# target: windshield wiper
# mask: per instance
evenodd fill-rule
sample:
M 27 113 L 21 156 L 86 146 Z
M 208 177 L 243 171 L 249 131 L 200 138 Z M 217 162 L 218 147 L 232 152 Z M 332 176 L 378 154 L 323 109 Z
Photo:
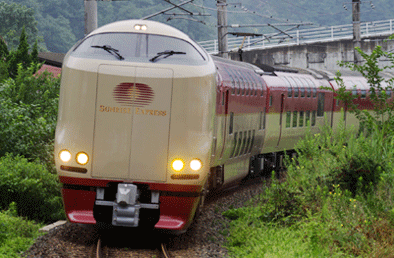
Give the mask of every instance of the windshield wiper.
M 98 46 L 100 45 L 92 45 L 94 46 L 90 46 L 94 48 L 99 48 L 103 49 L 109 53 L 115 56 L 120 60 L 124 60 L 124 57 L 119 54 L 119 50 L 115 49 L 108 45 Z
M 149 60 L 149 61 L 154 62 L 160 57 L 165 56 L 162 58 L 166 58 L 173 55 L 178 54 L 186 54 L 186 52 L 179 52 L 167 50 L 167 51 L 157 53 L 157 55 Z

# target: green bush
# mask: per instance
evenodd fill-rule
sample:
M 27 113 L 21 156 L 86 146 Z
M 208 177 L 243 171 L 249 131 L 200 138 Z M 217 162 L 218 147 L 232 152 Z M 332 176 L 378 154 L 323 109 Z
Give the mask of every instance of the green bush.
M 22 216 L 35 221 L 48 222 L 64 218 L 60 189 L 60 184 L 57 176 L 48 172 L 44 166 L 35 162 L 30 162 L 26 159 L 20 156 L 14 156 L 8 154 L 0 159 L 0 197 L 0 209 L 7 209 L 11 202 L 15 202 L 17 206 L 17 211 L 18 215 Z
M 394 54 L 384 53 L 378 46 L 370 56 L 361 53 L 365 60 L 362 65 L 346 64 L 349 68 L 361 72 L 371 86 L 371 96 L 374 106 L 374 112 L 360 111 L 353 102 L 351 94 L 339 80 L 341 87 L 338 92 L 338 98 L 347 104 L 360 121 L 361 129 L 357 132 L 341 124 L 334 132 L 329 125 L 320 128 L 320 133 L 316 134 L 307 133 L 304 139 L 300 140 L 296 146 L 297 158 L 285 158 L 287 168 L 285 182 L 280 182 L 273 177 L 269 188 L 253 204 L 260 202 L 259 206 L 227 211 L 224 215 L 231 220 L 228 241 L 229 254 L 238 257 L 266 257 L 360 257 L 392 257 L 394 252 L 394 149 L 394 102 L 388 100 L 385 90 L 392 88 L 394 79 L 385 79 L 378 74 L 386 68 L 394 68 Z M 392 65 L 381 69 L 378 64 L 378 59 L 383 56 L 391 60 Z M 286 250 L 284 254 L 278 255 L 278 250 Z M 382 87 L 384 80 L 390 87 Z
M 51 74 L 45 73 L 37 76 L 33 74 L 37 68 L 38 64 L 32 64 L 29 68 L 25 70 L 20 65 L 16 79 L 8 79 L 0 84 L 0 137 L 2 140 L 0 143 L 0 156 L 4 156 L 7 153 L 12 153 L 16 155 L 22 155 L 31 160 L 40 159 L 41 162 L 47 164 L 49 170 L 53 165 L 53 158 L 52 153 L 54 136 L 56 125 L 60 82 L 59 78 L 53 78 Z
M 39 233 L 38 229 L 44 225 L 34 223 L 19 217 L 17 217 L 16 204 L 11 202 L 10 207 L 7 211 L 0 212 L 0 257 L 20 257 L 20 254 L 25 251 L 33 244 L 35 239 L 43 233 Z
M 394 149 L 391 147 L 394 142 L 393 136 L 385 136 L 384 132 L 377 130 L 373 131 L 367 138 L 360 134 L 357 138 L 354 130 L 341 128 L 335 132 L 327 125 L 322 129 L 320 134 L 307 136 L 297 144 L 297 150 L 298 155 L 297 162 L 288 160 L 288 175 L 294 183 L 305 189 L 314 189 L 317 187 L 332 189 L 332 185 L 339 185 L 343 191 L 350 191 L 354 197 L 358 194 L 366 196 L 374 192 L 382 174 L 390 172 L 393 170 L 392 161 L 394 157 Z

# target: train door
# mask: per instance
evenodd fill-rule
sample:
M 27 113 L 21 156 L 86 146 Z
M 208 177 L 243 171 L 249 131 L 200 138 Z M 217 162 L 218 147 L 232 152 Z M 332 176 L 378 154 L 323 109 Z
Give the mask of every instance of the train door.
M 220 152 L 220 156 L 219 158 L 220 160 L 223 156 L 225 150 L 227 134 L 228 132 L 228 124 L 230 119 L 228 115 L 229 107 L 229 89 L 221 88 L 221 103 L 222 107 L 224 110 L 224 123 L 221 142 L 223 143 L 222 146 L 222 148 Z
M 279 128 L 279 135 L 277 145 L 278 147 L 281 139 L 282 133 L 282 126 L 284 106 L 284 99 L 285 97 L 283 93 L 281 95 L 280 109 L 279 126 L 280 130 Z

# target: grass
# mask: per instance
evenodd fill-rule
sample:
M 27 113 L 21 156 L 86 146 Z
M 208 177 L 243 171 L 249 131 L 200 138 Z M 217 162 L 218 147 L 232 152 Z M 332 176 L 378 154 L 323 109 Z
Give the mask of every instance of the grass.
M 264 193 L 245 207 L 226 211 L 223 215 L 231 220 L 226 244 L 230 257 L 393 257 L 394 249 L 394 151 L 392 147 L 394 137 L 378 130 L 367 137 L 362 136 L 357 137 L 351 130 L 342 128 L 336 132 L 327 127 L 322 129 L 320 134 L 313 135 L 309 134 L 297 145 L 297 159 L 287 159 L 286 181 L 280 182 L 273 176 Z
M 232 236 L 237 235 L 237 237 L 232 237 L 229 239 L 228 246 L 229 253 L 234 257 L 276 257 L 280 258 L 309 257 L 347 257 L 346 255 L 340 252 L 333 253 L 328 246 L 320 246 L 317 242 L 317 237 L 313 234 L 308 235 L 307 232 L 314 226 L 313 223 L 301 223 L 287 227 L 283 227 L 273 224 L 258 222 L 252 224 L 241 221 L 231 226 L 237 229 L 232 232 Z M 312 229 L 315 231 L 320 227 Z
M 18 257 L 32 245 L 37 237 L 44 234 L 38 231 L 43 225 L 33 222 L 17 216 L 16 207 L 14 203 L 12 203 L 7 211 L 0 212 L 0 258 Z

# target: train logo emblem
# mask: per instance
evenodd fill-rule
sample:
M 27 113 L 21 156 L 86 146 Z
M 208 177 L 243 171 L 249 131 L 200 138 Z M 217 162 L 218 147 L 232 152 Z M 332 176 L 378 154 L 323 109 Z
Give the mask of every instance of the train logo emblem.
M 150 104 L 153 100 L 154 96 L 154 92 L 151 87 L 145 84 L 139 83 L 133 83 L 123 82 L 118 85 L 114 88 L 113 95 L 116 101 L 122 106 L 142 107 Z

